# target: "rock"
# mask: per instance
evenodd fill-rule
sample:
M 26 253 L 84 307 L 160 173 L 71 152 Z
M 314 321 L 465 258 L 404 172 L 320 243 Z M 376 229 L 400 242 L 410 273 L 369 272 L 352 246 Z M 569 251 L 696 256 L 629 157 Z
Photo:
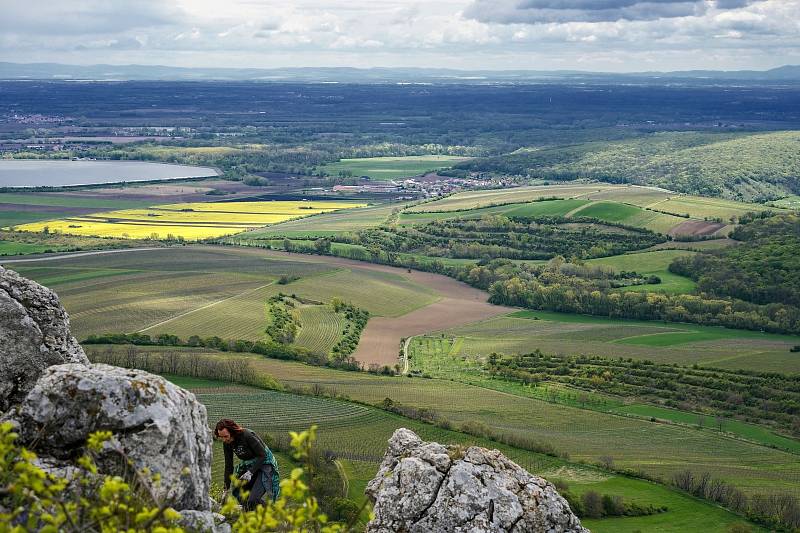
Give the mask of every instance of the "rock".
M 206 511 L 210 509 L 209 489 L 210 485 L 212 444 L 205 407 L 197 401 L 193 394 L 159 377 L 143 371 L 126 369 L 102 364 L 89 365 L 65 364 L 48 367 L 11 417 L 18 425 L 22 442 L 41 454 L 60 459 L 71 458 L 93 431 L 110 430 L 116 436 L 97 460 L 102 472 L 121 475 L 126 468 L 124 458 L 129 459 L 137 470 L 145 468 L 161 475 L 161 481 L 151 488 L 159 499 L 165 499 L 178 510 L 191 509 Z
M 208 511 L 185 510 L 181 512 L 180 525 L 188 531 L 200 533 L 231 533 L 231 525 L 225 522 L 225 517 L 221 514 Z
M 32 387 L 44 369 L 52 365 L 66 363 L 89 363 L 84 351 L 70 332 L 68 316 L 54 292 L 5 268 L 0 267 L 0 412 L 8 410 L 10 406 L 21 401 Z
M 424 442 L 410 430 L 401 428 L 394 433 L 377 475 L 367 486 L 366 493 L 373 500 L 375 517 L 367 526 L 367 533 L 386 533 L 402 531 L 411 533 L 436 532 L 461 532 L 556 533 L 565 532 L 588 533 L 552 484 L 543 479 L 530 474 L 497 451 L 478 447 L 462 448 Z

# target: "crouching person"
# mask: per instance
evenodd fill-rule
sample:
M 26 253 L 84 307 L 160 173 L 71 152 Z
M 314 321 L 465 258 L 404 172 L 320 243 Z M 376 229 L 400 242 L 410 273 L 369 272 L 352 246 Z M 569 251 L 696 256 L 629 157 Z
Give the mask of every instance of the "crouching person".
M 257 505 L 262 504 L 265 494 L 274 502 L 279 494 L 279 474 L 277 462 L 270 450 L 259 436 L 253 431 L 240 426 L 230 419 L 222 419 L 215 425 L 214 436 L 222 440 L 225 461 L 223 501 L 227 497 L 231 483 L 231 475 L 235 473 L 236 477 L 244 483 L 241 487 L 234 487 L 232 494 L 240 503 L 246 511 L 253 510 Z M 233 462 L 234 453 L 240 461 L 234 471 Z M 250 494 L 245 500 L 241 496 L 241 491 L 246 491 Z

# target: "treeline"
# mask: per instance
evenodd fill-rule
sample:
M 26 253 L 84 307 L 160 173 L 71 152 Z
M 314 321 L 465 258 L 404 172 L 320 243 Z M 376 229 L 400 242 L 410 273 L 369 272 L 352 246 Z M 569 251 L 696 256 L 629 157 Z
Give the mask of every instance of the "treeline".
M 563 217 L 508 217 L 501 215 L 486 215 L 479 219 L 465 219 L 459 218 L 432 222 L 411 228 L 388 228 L 363 230 L 353 234 L 334 236 L 333 241 L 379 249 L 388 253 L 408 253 L 439 257 L 481 259 L 486 258 L 529 259 L 548 259 L 558 255 L 583 259 L 609 256 L 649 247 L 667 241 L 665 237 L 644 229 L 635 228 L 584 217 L 567 219 Z
M 777 333 L 800 334 L 800 309 L 778 303 L 762 305 L 731 298 L 712 298 L 707 295 L 673 294 L 642 292 L 610 292 L 599 282 L 546 266 L 513 265 L 504 260 L 494 260 L 459 272 L 457 278 L 490 291 L 490 302 L 534 309 L 620 318 L 682 322 Z
M 185 340 L 171 334 L 161 334 L 153 338 L 147 335 L 138 333 L 127 334 L 121 333 L 109 333 L 100 335 L 91 335 L 81 344 L 113 344 L 122 345 L 129 344 L 139 346 L 163 346 L 205 348 L 224 352 L 245 353 L 252 353 L 275 359 L 296 361 L 316 366 L 324 366 L 346 370 L 361 370 L 361 364 L 351 357 L 347 357 L 334 360 L 330 359 L 327 354 L 317 353 L 296 345 L 279 343 L 271 340 L 263 341 L 258 341 L 223 339 L 217 336 L 203 338 L 194 335 Z
M 676 258 L 669 267 L 671 272 L 691 278 L 697 282 L 698 291 L 717 297 L 731 297 L 759 304 L 781 303 L 796 308 L 800 306 L 800 230 L 800 216 L 793 213 L 761 217 L 749 217 L 730 234 L 731 238 L 741 241 L 740 245 L 717 251 Z
M 699 411 L 697 422 L 700 426 L 717 424 L 724 428 L 724 420 L 717 420 L 718 416 L 733 417 L 755 423 L 776 426 L 800 437 L 800 377 L 773 373 L 680 366 L 643 360 L 617 359 L 585 355 L 546 355 L 537 349 L 531 353 L 508 356 L 491 354 L 484 367 L 492 375 L 533 385 L 544 382 L 557 382 L 588 391 L 597 391 L 622 397 L 635 398 L 669 407 L 690 411 Z
M 674 486 L 697 497 L 718 503 L 735 512 L 746 516 L 753 521 L 771 528 L 778 528 L 782 530 L 795 531 L 800 527 L 800 500 L 791 494 L 781 493 L 764 494 L 760 493 L 749 496 L 727 482 L 713 477 L 708 473 L 697 474 L 688 470 L 675 473 L 671 481 Z
M 571 492 L 567 483 L 563 482 L 556 482 L 555 485 L 560 495 L 566 499 L 572 511 L 580 518 L 589 518 L 593 519 L 619 517 L 647 516 L 669 511 L 667 506 L 643 505 L 633 502 L 626 502 L 623 496 L 600 493 L 592 490 L 585 492 L 579 496 Z
M 270 297 L 267 302 L 267 317 L 268 325 L 265 330 L 270 339 L 281 344 L 290 344 L 294 341 L 301 323 L 294 309 L 294 303 L 282 293 Z
M 342 332 L 340 340 L 335 344 L 331 351 L 331 355 L 335 361 L 345 359 L 354 352 L 359 343 L 361 334 L 369 319 L 370 315 L 369 311 L 357 307 L 351 303 L 342 301 L 337 298 L 333 298 L 331 305 L 334 311 L 343 315 L 345 320 L 345 325 Z
M 219 380 L 277 390 L 281 390 L 282 386 L 271 376 L 255 370 L 246 358 L 221 358 L 203 354 L 192 354 L 192 357 L 187 357 L 175 351 L 155 352 L 140 349 L 132 345 L 123 350 L 116 350 L 110 346 L 103 350 L 92 349 L 86 353 L 92 363 L 103 363 L 119 367 L 140 369 L 156 374 L 176 375 Z

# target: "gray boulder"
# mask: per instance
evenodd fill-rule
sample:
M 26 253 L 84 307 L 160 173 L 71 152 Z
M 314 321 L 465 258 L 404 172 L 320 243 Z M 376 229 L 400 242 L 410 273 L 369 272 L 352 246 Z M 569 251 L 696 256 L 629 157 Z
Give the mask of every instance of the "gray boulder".
M 394 433 L 377 475 L 367 486 L 366 493 L 373 500 L 375 517 L 367 526 L 367 533 L 407 532 L 411 533 L 438 532 L 503 533 L 556 533 L 565 532 L 588 533 L 552 484 L 541 478 L 532 475 L 508 459 L 498 451 L 475 447 L 465 449 L 424 442 L 412 431 L 402 428 Z
M 230 524 L 226 523 L 224 516 L 218 513 L 207 511 L 186 510 L 181 512 L 181 518 L 179 522 L 182 527 L 189 531 L 199 533 L 231 533 L 231 528 Z
M 33 386 L 44 369 L 54 364 L 71 363 L 88 364 L 88 360 L 82 348 L 70 333 L 69 318 L 54 292 L 5 268 L 0 266 L 0 412 L 8 410 L 10 406 L 21 401 Z
M 210 485 L 212 443 L 205 407 L 197 401 L 193 394 L 159 377 L 146 372 L 105 365 L 63 364 L 47 368 L 20 405 L 8 415 L 18 424 L 22 441 L 37 452 L 54 458 L 67 459 L 80 449 L 91 432 L 110 429 L 115 435 L 101 455 L 99 465 L 102 472 L 122 475 L 130 463 L 138 470 L 146 469 L 161 475 L 160 483 L 152 485 L 151 490 L 162 501 L 166 501 L 178 510 L 191 509 L 205 511 L 210 509 L 209 489 Z

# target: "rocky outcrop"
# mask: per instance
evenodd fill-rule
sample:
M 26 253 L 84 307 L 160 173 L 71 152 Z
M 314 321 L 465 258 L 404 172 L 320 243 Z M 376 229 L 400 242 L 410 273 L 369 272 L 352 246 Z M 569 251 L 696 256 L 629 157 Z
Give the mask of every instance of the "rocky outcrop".
M 90 363 L 79 345 L 70 333 L 68 316 L 53 292 L 0 266 L 0 415 L 16 424 L 21 442 L 39 455 L 39 464 L 47 470 L 70 479 L 80 474 L 72 461 L 80 453 L 88 435 L 97 430 L 111 430 L 114 436 L 97 459 L 101 474 L 131 474 L 131 467 L 159 475 L 160 481 L 149 488 L 157 498 L 179 510 L 195 510 L 201 512 L 195 518 L 209 512 L 211 502 L 208 493 L 210 487 L 212 442 L 205 407 L 189 392 L 159 377 L 146 372 Z
M 137 470 L 146 469 L 160 475 L 161 481 L 151 489 L 160 500 L 168 501 L 177 509 L 206 510 L 210 508 L 209 492 L 212 445 L 205 407 L 196 400 L 193 394 L 159 377 L 146 372 L 99 364 L 92 365 L 64 364 L 48 368 L 17 409 L 12 418 L 19 423 L 21 440 L 38 452 L 52 457 L 66 459 L 76 448 L 81 447 L 91 433 L 100 429 L 114 432 L 114 441 L 98 461 L 106 473 L 124 474 L 128 459 Z
M 530 474 L 497 451 L 477 447 L 459 448 L 423 441 L 409 429 L 398 429 L 389 441 L 389 446 L 377 475 L 367 486 L 366 493 L 374 502 L 375 517 L 367 526 L 368 533 L 412 532 L 486 532 L 531 533 L 588 532 L 550 482 Z
M 83 350 L 70 332 L 68 316 L 53 291 L 0 266 L 0 412 L 7 410 L 12 404 L 20 402 L 34 385 L 44 369 L 52 365 L 64 363 L 89 363 Z

